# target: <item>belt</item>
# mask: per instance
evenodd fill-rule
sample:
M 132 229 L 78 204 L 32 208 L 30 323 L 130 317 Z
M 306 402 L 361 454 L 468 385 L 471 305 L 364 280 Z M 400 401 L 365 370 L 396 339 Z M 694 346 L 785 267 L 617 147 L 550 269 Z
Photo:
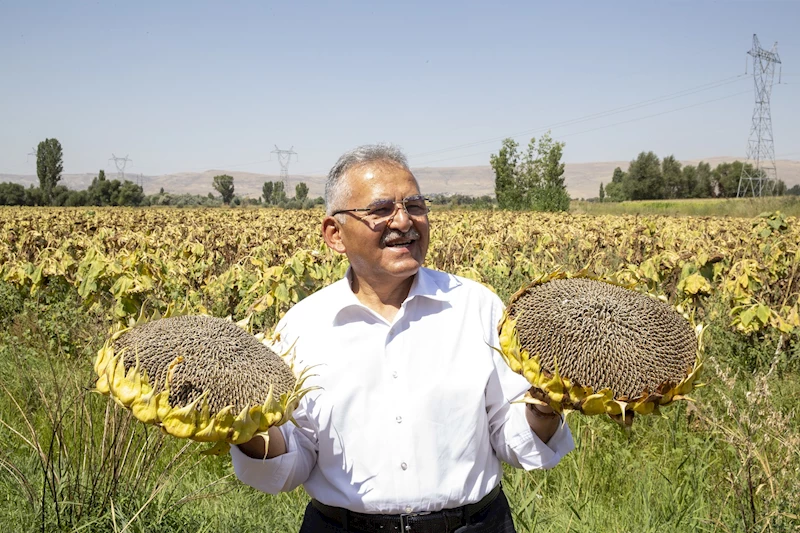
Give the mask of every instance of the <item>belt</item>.
M 311 505 L 324 515 L 348 531 L 359 532 L 446 533 L 470 523 L 472 518 L 493 503 L 502 490 L 499 483 L 494 489 L 478 502 L 451 509 L 446 509 L 434 512 L 425 512 L 390 515 L 358 513 L 343 508 L 330 506 L 324 504 L 315 499 L 311 499 Z

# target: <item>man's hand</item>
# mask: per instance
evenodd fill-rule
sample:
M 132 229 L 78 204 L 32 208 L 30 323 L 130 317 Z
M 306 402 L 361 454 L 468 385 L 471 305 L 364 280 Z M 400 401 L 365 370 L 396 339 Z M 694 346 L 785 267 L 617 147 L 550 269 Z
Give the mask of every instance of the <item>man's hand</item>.
M 238 445 L 238 448 L 246 455 L 252 458 L 259 459 L 268 459 L 282 455 L 287 452 L 285 440 L 279 428 L 274 426 L 269 428 L 267 432 L 254 435 L 249 441 Z
M 528 423 L 531 428 L 543 442 L 547 443 L 557 430 L 562 421 L 561 415 L 550 407 L 544 399 L 544 393 L 536 387 L 532 387 L 529 391 L 526 406 L 526 418 Z

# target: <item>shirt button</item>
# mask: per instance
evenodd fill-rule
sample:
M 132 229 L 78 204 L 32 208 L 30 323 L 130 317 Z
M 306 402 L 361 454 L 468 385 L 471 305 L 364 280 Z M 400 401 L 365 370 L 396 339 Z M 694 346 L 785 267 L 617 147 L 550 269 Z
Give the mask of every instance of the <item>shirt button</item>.
M 402 470 L 407 470 L 408 465 L 404 462 L 402 462 L 400 466 Z M 408 512 L 410 512 L 409 510 Z
M 393 371 L 392 373 L 392 377 L 395 378 L 399 377 L 398 376 L 398 372 L 397 371 Z
M 396 416 L 396 421 L 398 424 L 402 422 L 402 417 L 400 416 Z

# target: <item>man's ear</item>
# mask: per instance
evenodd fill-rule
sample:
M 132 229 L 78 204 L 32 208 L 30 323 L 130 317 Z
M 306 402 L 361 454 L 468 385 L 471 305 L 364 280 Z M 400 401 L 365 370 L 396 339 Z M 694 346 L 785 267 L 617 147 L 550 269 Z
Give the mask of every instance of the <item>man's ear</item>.
M 335 251 L 339 253 L 346 253 L 346 248 L 342 240 L 341 227 L 341 223 L 336 220 L 333 216 L 326 216 L 322 222 L 322 236 L 328 246 Z

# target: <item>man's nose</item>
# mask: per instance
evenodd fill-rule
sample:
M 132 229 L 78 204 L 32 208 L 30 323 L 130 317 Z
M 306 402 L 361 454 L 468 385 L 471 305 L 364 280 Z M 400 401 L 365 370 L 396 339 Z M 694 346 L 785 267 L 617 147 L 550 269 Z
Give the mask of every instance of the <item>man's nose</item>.
M 400 204 L 397 208 L 394 215 L 389 219 L 388 226 L 403 232 L 407 231 L 412 227 L 413 223 L 406 210 L 404 205 Z

